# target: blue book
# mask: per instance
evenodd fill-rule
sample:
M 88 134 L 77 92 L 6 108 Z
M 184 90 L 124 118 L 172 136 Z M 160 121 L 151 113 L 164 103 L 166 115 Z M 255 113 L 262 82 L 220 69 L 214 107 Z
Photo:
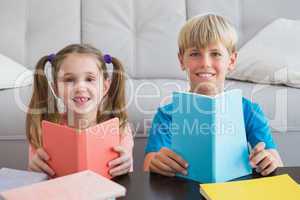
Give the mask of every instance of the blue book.
M 220 94 L 214 97 L 191 93 L 173 92 L 173 103 L 174 109 L 172 115 L 172 150 L 181 156 L 189 163 L 188 172 L 187 176 L 176 174 L 179 176 L 203 183 L 210 183 L 223 182 L 247 175 L 251 174 L 252 170 L 249 161 L 249 151 L 247 142 L 243 115 L 242 96 L 241 90 L 234 89 Z

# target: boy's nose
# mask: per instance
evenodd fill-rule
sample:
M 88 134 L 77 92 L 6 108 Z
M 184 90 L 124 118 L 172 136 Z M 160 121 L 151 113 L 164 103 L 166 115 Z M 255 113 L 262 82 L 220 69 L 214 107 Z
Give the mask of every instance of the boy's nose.
M 203 56 L 202 68 L 203 67 L 211 67 L 211 59 L 209 55 L 207 55 Z

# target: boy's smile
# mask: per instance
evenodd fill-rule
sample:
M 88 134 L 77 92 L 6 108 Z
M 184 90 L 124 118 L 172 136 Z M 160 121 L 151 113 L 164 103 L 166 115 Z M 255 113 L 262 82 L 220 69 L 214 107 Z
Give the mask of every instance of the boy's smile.
M 178 55 L 181 66 L 181 68 L 187 72 L 188 78 L 190 82 L 191 91 L 202 94 L 207 95 L 213 96 L 219 93 L 223 92 L 224 88 L 225 77 L 228 72 L 233 70 L 236 62 L 237 53 L 229 54 L 225 46 L 220 42 L 217 43 L 208 45 L 206 48 L 202 48 L 198 49 L 194 47 L 186 49 L 184 53 Z

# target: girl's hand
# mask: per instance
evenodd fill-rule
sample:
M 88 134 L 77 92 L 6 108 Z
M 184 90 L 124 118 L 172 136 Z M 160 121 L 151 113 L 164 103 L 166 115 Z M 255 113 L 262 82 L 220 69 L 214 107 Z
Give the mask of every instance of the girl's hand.
M 270 149 L 266 150 L 265 147 L 265 143 L 263 142 L 259 142 L 261 143 L 258 143 L 252 151 L 251 151 L 249 159 L 250 161 L 250 165 L 254 168 L 256 168 L 256 172 L 260 173 L 261 175 L 266 176 L 273 172 L 276 168 L 284 166 L 283 165 L 281 159 L 278 153 L 275 149 Z
M 163 147 L 157 152 L 148 153 L 148 154 L 145 159 L 145 162 L 147 166 L 145 166 L 145 170 L 147 171 L 151 171 L 162 175 L 169 176 L 175 176 L 176 173 L 180 173 L 184 175 L 187 175 L 187 171 L 188 163 L 184 160 L 178 155 L 171 150 L 167 148 Z
M 119 176 L 127 173 L 130 171 L 132 163 L 132 157 L 131 153 L 126 150 L 123 146 L 117 146 L 113 148 L 114 151 L 119 153 L 120 155 L 119 157 L 109 162 L 108 165 L 110 169 L 109 172 L 109 174 L 113 177 Z
M 31 160 L 29 162 L 28 169 L 32 171 L 41 172 L 43 172 L 47 174 L 51 177 L 52 177 L 56 174 L 55 173 L 47 164 L 46 161 L 49 160 L 49 157 L 47 153 L 45 152 L 43 148 L 38 148 L 40 149 L 37 149 L 35 154 Z

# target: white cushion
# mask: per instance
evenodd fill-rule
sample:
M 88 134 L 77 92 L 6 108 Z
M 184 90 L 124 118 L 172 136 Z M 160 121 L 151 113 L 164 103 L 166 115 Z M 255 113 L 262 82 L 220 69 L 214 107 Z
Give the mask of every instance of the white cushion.
M 168 78 L 185 79 L 185 74 L 181 71 L 177 57 L 178 48 L 177 45 L 177 37 L 181 26 L 185 23 L 186 15 L 185 1 L 179 0 L 145 0 L 141 1 L 121 0 L 117 0 L 113 1 L 109 0 L 91 0 L 84 1 L 82 11 L 82 42 L 86 43 L 90 43 L 100 49 L 105 53 L 109 53 L 118 58 L 122 61 L 128 74 L 132 78 Z
M 0 55 L 0 89 L 4 89 L 20 87 L 25 86 L 32 84 L 32 72 L 20 64 L 5 56 L 1 54 Z
M 283 84 L 289 86 L 300 88 L 300 62 L 299 58 L 300 52 L 300 20 L 277 19 L 261 31 L 251 40 L 240 49 L 237 64 L 237 69 L 227 77 L 232 79 L 248 81 L 259 83 L 274 84 Z

